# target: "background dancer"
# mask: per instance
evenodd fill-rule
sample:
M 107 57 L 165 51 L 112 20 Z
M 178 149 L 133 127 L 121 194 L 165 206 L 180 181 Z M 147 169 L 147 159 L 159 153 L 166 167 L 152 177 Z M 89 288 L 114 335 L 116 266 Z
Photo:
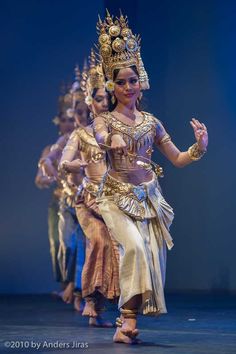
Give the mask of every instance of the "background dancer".
M 64 284 L 62 281 L 62 276 L 61 271 L 58 260 L 58 254 L 60 242 L 59 241 L 59 234 L 58 230 L 59 214 L 58 216 L 59 208 L 59 201 L 62 194 L 62 186 L 55 182 L 55 178 L 47 176 L 44 172 L 40 161 L 35 181 L 35 184 L 39 189 L 43 189 L 53 187 L 51 199 L 48 208 L 48 233 L 52 265 L 54 277 L 56 281 L 61 283 L 64 290 Z M 74 117 L 67 117 L 66 111 L 68 107 L 65 106 L 64 96 L 59 97 L 59 112 L 57 116 L 53 119 L 54 124 L 58 126 L 59 135 L 63 136 L 71 133 L 74 129 Z M 44 149 L 41 155 L 40 160 L 41 162 L 50 153 L 52 146 L 48 145 Z M 54 292 L 54 294 L 61 296 L 61 293 Z
M 62 154 L 62 151 L 68 141 L 70 134 L 63 134 L 52 147 L 50 153 L 40 161 L 42 167 L 49 178 L 53 178 L 57 180 L 60 185 L 63 192 L 60 199 L 59 208 L 59 221 L 58 226 L 60 246 L 57 257 L 62 275 L 63 281 L 66 285 L 62 298 L 66 303 L 70 303 L 74 300 L 74 306 L 79 312 L 81 309 L 81 289 L 79 288 L 80 280 L 80 274 L 82 270 L 82 266 L 84 259 L 84 254 L 85 245 L 83 245 L 83 232 L 78 223 L 74 208 L 73 199 L 77 189 L 77 186 L 81 183 L 83 176 L 83 171 L 69 176 L 70 182 L 68 184 L 68 177 L 58 173 L 57 166 Z M 77 117 L 82 121 L 87 119 L 88 109 L 84 101 L 84 95 L 82 90 L 77 90 L 76 95 L 69 92 L 64 96 L 66 114 L 73 118 L 75 112 Z M 75 68 L 77 81 L 80 79 L 80 73 L 78 67 Z M 78 241 L 83 248 L 84 249 L 78 249 Z M 75 280 L 77 284 L 75 290 Z M 78 258 L 78 253 L 79 251 L 80 257 Z
M 92 51 L 90 62 L 90 69 L 88 73 L 83 72 L 83 79 L 81 82 L 81 86 L 84 90 L 86 96 L 85 100 L 90 110 L 90 121 L 85 127 L 82 123 L 80 127 L 73 132 L 65 148 L 59 165 L 62 170 L 69 172 L 77 172 L 80 168 L 84 168 L 85 174 L 81 198 L 76 205 L 76 213 L 80 224 L 87 238 L 86 245 L 86 257 L 82 275 L 82 294 L 86 301 L 83 315 L 89 316 L 89 324 L 95 326 L 111 327 L 112 323 L 103 321 L 101 317 L 101 313 L 105 299 L 115 299 L 119 294 L 118 265 L 118 252 L 117 245 L 111 238 L 109 232 L 104 223 L 98 210 L 96 202 L 96 197 L 101 180 L 107 169 L 107 163 L 105 154 L 99 147 L 93 135 L 93 130 L 92 126 L 94 117 L 107 110 L 108 106 L 107 97 L 104 86 L 104 79 L 101 66 L 96 64 L 94 54 Z M 79 150 L 80 159 L 76 159 L 76 155 Z

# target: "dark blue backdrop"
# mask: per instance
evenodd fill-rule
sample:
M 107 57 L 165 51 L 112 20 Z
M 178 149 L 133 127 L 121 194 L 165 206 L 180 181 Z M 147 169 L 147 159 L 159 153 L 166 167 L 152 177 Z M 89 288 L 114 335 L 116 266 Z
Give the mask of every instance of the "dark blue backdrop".
M 155 157 L 164 167 L 165 177 L 162 183 L 166 198 L 174 208 L 176 216 L 172 229 L 175 245 L 168 258 L 167 290 L 217 290 L 236 291 L 235 228 L 235 121 L 236 106 L 235 101 L 235 38 L 236 30 L 234 1 L 220 1 L 202 0 L 191 2 L 186 0 L 146 1 L 108 1 L 85 2 L 72 0 L 42 1 L 1 1 L 1 31 L 2 35 L 0 64 L 1 68 L 1 122 L 2 130 L 0 154 L 1 168 L 1 230 L 0 267 L 1 271 L 0 292 L 47 292 L 54 288 L 51 271 L 46 221 L 48 193 L 37 190 L 33 184 L 37 160 L 42 148 L 56 139 L 57 133 L 51 121 L 56 112 L 59 89 L 62 82 L 73 79 L 73 69 L 76 62 L 82 63 L 91 46 L 97 39 L 95 27 L 98 12 L 103 15 L 105 6 L 117 13 L 120 6 L 128 16 L 134 32 L 141 33 L 143 59 L 150 78 L 151 90 L 145 94 L 147 109 L 161 119 L 178 147 L 185 150 L 194 141 L 189 121 L 194 115 L 205 122 L 209 129 L 210 139 L 209 151 L 203 160 L 183 169 L 177 169 L 157 153 Z

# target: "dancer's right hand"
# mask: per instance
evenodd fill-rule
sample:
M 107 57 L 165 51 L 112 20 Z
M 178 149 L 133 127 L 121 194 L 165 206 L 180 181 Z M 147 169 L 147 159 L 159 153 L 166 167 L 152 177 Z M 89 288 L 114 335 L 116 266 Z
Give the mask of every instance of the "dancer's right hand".
M 52 176 L 52 178 L 48 176 L 42 175 L 41 176 L 37 176 L 35 180 L 35 182 L 38 188 L 41 189 L 50 188 L 53 183 L 54 183 L 55 180 Z
M 53 165 L 50 159 L 45 159 L 45 160 L 42 165 L 42 169 L 43 175 L 48 177 L 51 181 L 52 180 L 57 178 L 57 171 Z
M 81 168 L 85 168 L 88 164 L 88 163 L 79 159 L 76 159 L 70 162 L 67 162 L 64 168 L 67 172 L 74 173 L 79 173 L 81 170 Z

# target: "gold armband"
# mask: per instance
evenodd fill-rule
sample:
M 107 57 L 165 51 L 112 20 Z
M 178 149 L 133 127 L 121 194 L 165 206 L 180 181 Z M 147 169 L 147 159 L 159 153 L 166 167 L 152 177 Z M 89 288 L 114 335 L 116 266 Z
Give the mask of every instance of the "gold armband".
M 94 123 L 94 127 L 93 125 L 95 133 L 100 133 L 100 130 L 103 129 L 104 129 L 104 123 L 96 123 L 95 125 Z
M 63 150 L 61 146 L 60 145 L 56 143 L 57 144 L 53 144 L 50 149 L 51 152 L 57 150 L 63 151 L 61 150 Z
M 197 143 L 196 143 L 191 146 L 190 146 L 188 150 L 188 154 L 191 160 L 196 161 L 201 159 L 206 152 L 206 150 L 200 150 L 200 149 Z
M 77 151 L 77 148 L 70 145 L 66 145 L 63 150 L 63 152 L 70 150 L 71 151 L 75 151 L 73 152 Z
M 171 138 L 169 134 L 165 134 L 161 139 L 158 144 L 160 144 L 158 145 L 164 144 L 172 140 L 171 139 Z

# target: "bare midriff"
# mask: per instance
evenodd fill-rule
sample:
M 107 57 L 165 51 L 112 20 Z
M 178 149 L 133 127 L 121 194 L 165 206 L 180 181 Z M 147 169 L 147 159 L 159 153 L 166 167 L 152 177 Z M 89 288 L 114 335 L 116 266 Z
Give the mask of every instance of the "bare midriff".
M 112 151 L 110 150 L 108 154 L 111 165 L 111 169 L 109 170 L 109 174 L 116 179 L 126 183 L 130 183 L 136 185 L 146 182 L 150 181 L 153 177 L 153 173 L 151 167 L 147 169 L 142 168 L 138 166 L 137 161 L 140 161 L 148 163 L 150 158 L 145 152 L 149 146 L 145 146 L 140 148 L 136 154 L 138 156 L 132 156 L 135 154 L 128 151 L 128 155 L 120 154 L 116 151 Z
M 101 182 L 104 175 L 107 171 L 107 167 L 105 159 L 104 159 L 97 162 L 90 162 L 86 168 L 85 169 L 85 174 L 89 181 L 97 184 Z M 81 153 L 82 159 L 86 161 L 86 157 L 82 155 L 84 155 L 84 153 Z
M 110 165 L 109 174 L 113 177 L 122 182 L 137 185 L 151 181 L 153 177 L 153 173 L 151 165 L 151 157 L 153 150 L 152 148 L 155 140 L 157 120 L 151 115 L 142 111 L 143 119 L 139 124 L 132 126 L 118 119 L 112 113 L 108 112 L 102 116 L 96 118 L 94 127 L 96 134 L 96 138 L 99 143 L 107 149 Z M 111 144 L 114 135 L 120 135 L 126 145 L 124 149 L 124 147 L 112 149 Z M 124 151 L 128 152 L 125 155 Z

